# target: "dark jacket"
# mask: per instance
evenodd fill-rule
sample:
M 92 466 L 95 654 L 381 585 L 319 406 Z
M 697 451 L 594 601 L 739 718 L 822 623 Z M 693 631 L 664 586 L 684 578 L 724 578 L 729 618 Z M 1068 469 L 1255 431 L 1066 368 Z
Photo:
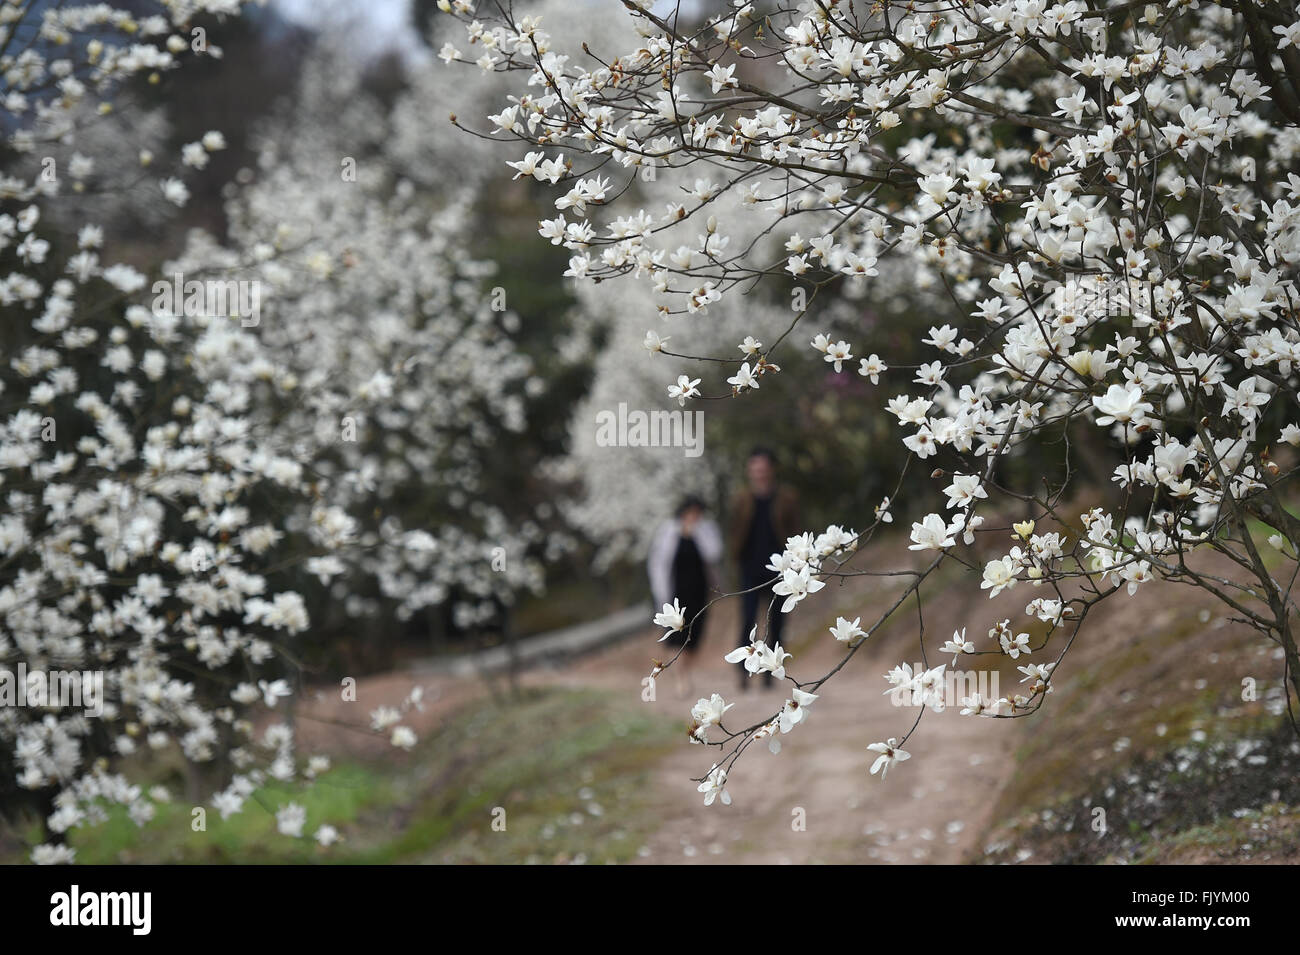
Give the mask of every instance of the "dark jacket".
M 739 565 L 743 558 L 745 546 L 754 512 L 754 494 L 746 487 L 734 497 L 730 508 L 727 535 L 727 555 L 734 565 Z M 790 488 L 778 485 L 773 492 L 771 511 L 773 528 L 782 546 L 787 538 L 802 532 L 798 495 Z

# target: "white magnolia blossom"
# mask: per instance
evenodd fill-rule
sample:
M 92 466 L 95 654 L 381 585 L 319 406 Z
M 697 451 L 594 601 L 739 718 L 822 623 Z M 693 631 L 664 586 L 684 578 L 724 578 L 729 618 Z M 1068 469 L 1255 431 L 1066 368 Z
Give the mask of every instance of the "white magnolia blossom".
M 1300 287 L 1300 114 L 1296 11 L 1282 5 L 1151 4 L 1032 1 L 887 3 L 868 14 L 855 4 L 797 3 L 773 10 L 742 2 L 705 12 L 626 3 L 621 31 L 604 34 L 530 15 L 513 22 L 455 0 L 442 7 L 468 29 L 445 56 L 512 83 L 485 131 L 504 144 L 495 162 L 528 174 L 580 228 L 541 227 L 571 255 L 565 274 L 583 286 L 639 288 L 623 295 L 672 321 L 677 357 L 657 384 L 682 402 L 710 395 L 748 401 L 758 383 L 754 350 L 728 351 L 739 340 L 769 341 L 764 363 L 812 346 L 836 372 L 851 360 L 872 385 L 888 377 L 892 398 L 881 398 L 910 469 L 890 500 L 914 508 L 906 568 L 914 589 L 941 566 L 959 561 L 999 600 L 1015 586 L 1040 588 L 1025 614 L 1050 626 L 1045 637 L 1003 619 L 980 648 L 1018 657 L 1066 649 L 1088 606 L 1163 578 L 1187 581 L 1182 557 L 1203 544 L 1228 553 L 1242 573 L 1214 591 L 1285 650 L 1291 691 L 1300 694 L 1300 660 L 1289 623 L 1290 605 L 1259 556 L 1248 517 L 1266 523 L 1284 543 L 1300 538 L 1300 524 L 1281 504 L 1291 463 L 1272 458 L 1270 442 L 1300 445 Z M 931 350 L 919 366 L 890 357 L 890 336 L 846 322 L 808 329 L 739 327 L 724 350 L 688 333 L 729 308 L 763 321 L 748 295 L 760 282 L 836 296 L 836 301 L 902 303 L 926 317 L 916 343 Z M 1114 449 L 1123 458 L 1100 506 L 1063 514 L 1059 495 L 1037 482 L 1007 496 L 1006 461 L 1057 446 L 1063 433 Z M 789 548 L 770 563 L 789 612 L 817 602 L 812 584 L 840 570 Z M 1046 663 L 1032 673 L 1031 690 L 1007 700 L 966 699 L 966 713 L 1020 717 L 1041 707 L 1053 672 Z M 726 753 L 699 788 L 711 803 L 746 744 L 780 729 L 780 715 L 715 743 Z M 1011 501 L 1018 517 L 1014 547 L 974 559 L 962 549 L 1003 534 Z M 871 745 L 879 775 L 909 756 L 894 739 Z M 762 670 L 766 646 L 757 637 L 727 658 Z M 598 176 L 605 202 L 585 201 L 585 183 Z M 971 652 L 963 630 L 943 650 Z M 859 542 L 889 518 L 885 503 Z M 663 358 L 634 348 L 642 364 Z

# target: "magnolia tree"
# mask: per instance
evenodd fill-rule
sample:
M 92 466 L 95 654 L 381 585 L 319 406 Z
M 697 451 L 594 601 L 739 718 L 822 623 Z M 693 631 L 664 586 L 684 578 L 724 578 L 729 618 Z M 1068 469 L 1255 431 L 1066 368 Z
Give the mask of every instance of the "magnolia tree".
M 901 365 L 871 340 L 826 327 L 813 307 L 795 313 L 787 334 L 725 359 L 699 354 L 695 371 L 661 383 L 686 408 L 710 399 L 741 400 L 778 370 L 781 354 L 812 347 L 840 374 L 870 379 L 908 454 L 906 498 L 924 508 L 906 546 L 925 562 L 899 561 L 909 596 L 946 563 L 961 563 L 991 596 L 1022 584 L 1037 587 L 1020 620 L 974 621 L 933 652 L 1025 656 L 1023 692 L 1004 699 L 967 698 L 963 713 L 999 719 L 1036 713 L 1092 606 L 1160 580 L 1204 589 L 1281 648 L 1285 681 L 1300 694 L 1300 665 L 1291 622 L 1300 522 L 1286 510 L 1296 415 L 1300 177 L 1291 171 L 1300 145 L 1300 26 L 1293 7 L 1277 3 L 1121 2 L 734 2 L 721 14 L 703 16 L 690 4 L 623 2 L 638 41 L 610 47 L 597 35 L 551 39 L 544 22 L 493 2 L 442 1 L 443 10 L 466 23 L 466 36 L 443 47 L 443 58 L 518 77 L 514 92 L 479 129 L 515 145 L 510 168 L 554 189 L 555 212 L 539 230 L 571 251 L 567 275 L 584 282 L 639 281 L 653 291 L 658 311 L 625 319 L 653 325 L 650 334 L 709 321 L 709 311 L 767 281 L 794 281 L 810 292 L 853 288 L 860 298 L 914 282 L 943 295 L 925 342 L 933 360 Z M 717 694 L 695 706 L 693 739 L 718 751 L 699 787 L 710 804 L 750 744 L 792 731 L 836 672 L 794 675 L 759 631 L 730 658 L 785 679 L 791 695 L 778 712 L 746 728 L 724 725 L 728 704 Z M 826 529 L 791 538 L 770 564 L 782 613 L 792 613 L 889 520 L 887 506 Z M 1102 506 L 1071 511 L 1071 445 L 1096 438 L 1115 447 L 1119 464 Z M 1067 456 L 1061 482 L 1009 482 L 1005 463 L 1048 438 Z M 900 666 L 889 679 L 940 706 L 942 666 L 916 674 Z M 871 747 L 881 776 L 899 760 L 919 720 Z M 839 623 L 831 632 L 851 658 L 885 619 Z M 976 537 L 1002 541 L 996 560 L 975 562 Z M 984 519 L 1028 508 L 1031 517 L 1009 529 Z M 670 631 L 686 623 L 674 604 L 655 618 Z
M 360 596 L 358 576 L 373 578 L 403 620 L 425 608 L 450 603 L 458 626 L 487 625 L 520 592 L 541 589 L 542 562 L 566 546 L 543 513 L 504 509 L 508 502 L 484 493 L 494 447 L 525 432 L 529 406 L 546 392 L 529 359 L 510 341 L 521 320 L 509 308 L 493 263 L 474 259 L 464 249 L 475 191 L 468 188 L 419 189 L 405 174 L 405 164 L 384 150 L 393 126 L 362 88 L 358 68 L 323 39 L 324 49 L 306 65 L 294 102 L 272 120 L 259 138 L 259 167 L 228 205 L 229 239 L 220 247 L 207 235 L 196 235 L 183 256 L 164 270 L 260 283 L 264 314 L 258 331 L 261 344 L 273 354 L 278 372 L 292 376 L 292 388 L 274 402 L 277 427 L 314 445 L 317 473 L 327 477 L 342 506 L 358 517 L 357 533 L 373 542 L 398 540 L 410 531 L 428 535 L 424 548 L 361 548 L 351 560 L 317 559 L 307 568 L 332 590 L 349 617 L 375 617 L 380 606 Z M 427 150 L 421 158 L 429 168 L 445 168 L 444 157 Z
M 37 806 L 51 840 L 31 852 L 36 862 L 71 861 L 68 830 L 103 822 L 115 803 L 143 826 L 170 795 L 161 785 L 148 788 L 127 775 L 151 754 L 179 756 L 192 765 L 220 763 L 226 774 L 212 807 L 228 816 L 263 782 L 315 776 L 328 760 L 297 756 L 290 724 L 274 718 L 309 620 L 303 596 L 287 584 L 286 570 L 312 563 L 326 567 L 363 545 L 423 551 L 433 545 L 428 534 L 365 542 L 337 498 L 358 471 L 320 473 L 321 447 L 291 419 L 287 428 L 271 410 L 283 398 L 327 408 L 331 387 L 298 378 L 274 343 L 260 338 L 257 296 L 214 314 L 204 294 L 169 274 L 158 284 L 113 253 L 114 210 L 125 204 L 183 206 L 190 195 L 182 174 L 203 168 L 226 141 L 215 130 L 169 161 L 152 150 L 160 138 L 154 119 L 141 134 L 130 167 L 124 167 L 118 111 L 131 115 L 130 80 L 156 81 L 190 57 L 220 56 L 193 17 L 239 13 L 237 2 L 172 3 L 147 18 L 108 8 L 10 4 L 0 32 L 0 67 L 4 72 L 8 161 L 0 226 L 4 305 L 14 325 L 5 330 L 13 351 L 2 372 L 0 479 L 6 494 L 0 561 L 0 788 L 6 811 Z M 302 836 L 305 816 L 293 803 L 277 810 L 280 831 Z M 356 398 L 357 408 L 371 412 L 388 393 L 374 386 Z M 120 136 L 84 134 L 96 124 L 114 123 Z M 315 832 L 323 844 L 337 836 L 325 825 Z M 112 144 L 106 157 L 95 154 L 95 143 Z M 255 725 L 258 708 L 273 715 Z
M 231 816 L 264 784 L 306 782 L 328 768 L 328 759 L 298 753 L 287 718 L 309 633 L 310 585 L 326 584 L 354 614 L 374 607 L 347 605 L 365 577 L 399 617 L 459 593 L 463 618 L 473 621 L 500 591 L 536 583 L 538 562 L 521 551 L 543 535 L 535 528 L 512 526 L 476 498 L 480 454 L 495 430 L 522 430 L 530 364 L 503 340 L 512 317 L 492 305 L 489 267 L 466 256 L 452 236 L 465 229 L 463 208 L 449 196 L 432 205 L 378 163 L 365 164 L 385 132 L 360 102 L 321 140 L 296 129 L 296 149 L 265 143 L 260 170 L 232 192 L 228 241 L 195 234 L 177 259 L 152 274 L 117 229 L 133 223 L 123 209 L 181 208 L 192 180 L 227 143 L 216 129 L 167 156 L 156 113 L 135 133 L 139 90 L 166 86 L 168 72 L 197 57 L 221 55 L 202 25 L 241 11 L 235 0 L 161 3 L 151 17 L 108 7 L 10 3 L 0 8 L 0 50 L 6 154 L 0 186 L 0 300 L 5 310 L 6 359 L 0 376 L 0 717 L 0 809 L 39 811 L 48 836 L 31 854 L 35 862 L 72 861 L 69 831 L 102 823 L 116 805 L 143 826 L 169 794 L 152 765 L 210 767 L 211 810 Z M 280 833 L 330 844 L 339 835 L 292 802 L 274 807 Z M 401 748 L 416 743 L 404 714 L 421 703 L 417 688 L 403 704 L 371 713 L 371 726 Z M 412 487 L 442 492 L 443 513 L 429 507 L 427 528 L 396 506 Z M 489 545 L 516 552 L 494 569 Z M 328 128 L 317 89 L 315 128 Z M 453 508 L 466 512 L 460 520 L 436 523 Z

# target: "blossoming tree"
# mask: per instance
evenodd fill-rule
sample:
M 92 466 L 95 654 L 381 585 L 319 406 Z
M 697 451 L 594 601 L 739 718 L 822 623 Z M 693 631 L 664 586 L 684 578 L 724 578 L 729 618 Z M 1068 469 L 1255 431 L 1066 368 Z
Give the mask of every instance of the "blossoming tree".
M 519 77 L 513 94 L 479 131 L 514 144 L 513 172 L 554 188 L 555 216 L 538 223 L 542 235 L 570 250 L 567 275 L 584 282 L 645 282 L 658 306 L 641 320 L 680 327 L 708 321 L 708 309 L 765 282 L 791 282 L 808 293 L 784 334 L 743 355 L 693 354 L 698 370 L 663 385 L 675 400 L 740 399 L 778 370 L 781 353 L 812 347 L 839 373 L 878 382 L 907 452 L 908 503 L 923 509 L 908 546 L 927 561 L 903 567 L 912 594 L 945 563 L 963 563 L 993 596 L 1023 583 L 1038 588 L 1023 613 L 1046 628 L 973 621 L 938 650 L 954 654 L 1029 655 L 1024 692 L 1004 699 L 967 699 L 964 712 L 1001 719 L 1036 713 L 1092 606 L 1158 581 L 1204 589 L 1282 649 L 1284 681 L 1300 697 L 1300 662 L 1291 621 L 1300 521 L 1286 509 L 1299 430 L 1295 405 L 1300 336 L 1296 275 L 1300 254 L 1300 21 L 1288 3 L 1106 0 L 732 2 L 718 15 L 683 4 L 622 0 L 638 41 L 610 48 L 598 35 L 550 37 L 543 22 L 491 1 L 440 0 L 467 32 L 442 48 L 442 59 Z M 747 728 L 724 727 L 721 696 L 697 704 L 693 737 L 719 753 L 699 786 L 710 804 L 749 745 L 793 730 L 835 672 L 794 676 L 758 631 L 734 659 L 787 680 L 791 695 L 779 712 Z M 814 296 L 905 294 L 910 285 L 927 291 L 935 321 L 924 339 L 933 360 L 903 365 L 851 326 L 825 327 Z M 888 502 L 873 513 L 844 515 L 845 525 L 792 538 L 770 563 L 785 614 L 822 586 L 889 519 Z M 1071 510 L 1072 448 L 1102 440 L 1121 462 L 1102 506 Z M 1009 464 L 1052 438 L 1064 459 L 1060 479 L 1031 482 Z M 918 673 L 901 666 L 889 679 L 943 705 L 932 689 L 944 667 Z M 913 726 L 872 747 L 880 773 L 903 759 Z M 885 619 L 833 628 L 851 658 Z M 980 567 L 971 545 L 1011 530 L 1015 545 Z M 671 604 L 655 620 L 671 631 L 686 623 Z M 1031 517 L 1007 528 L 1010 507 Z
M 509 312 L 492 307 L 489 266 L 467 255 L 453 236 L 465 230 L 462 196 L 421 197 L 373 155 L 385 129 L 367 103 L 322 122 L 329 100 L 326 86 L 285 143 L 264 136 L 260 170 L 231 191 L 225 241 L 199 233 L 162 269 L 121 241 L 126 209 L 176 210 L 226 139 L 214 129 L 169 157 L 156 109 L 139 129 L 134 83 L 160 86 L 189 59 L 221 56 L 206 30 L 243 6 L 234 0 L 159 3 L 152 16 L 95 5 L 7 4 L 0 22 L 6 150 L 0 189 L 0 299 L 5 311 L 5 361 L 0 376 L 0 667 L 6 678 L 75 673 L 82 699 L 40 696 L 0 704 L 0 811 L 38 810 L 49 838 L 31 852 L 34 862 L 72 861 L 68 831 L 104 822 L 115 805 L 143 826 L 171 794 L 148 774 L 150 755 L 212 769 L 210 806 L 224 817 L 243 810 L 259 785 L 315 779 L 329 760 L 298 753 L 286 708 L 294 695 L 320 590 L 354 616 L 374 611 L 377 601 L 352 602 L 365 578 L 398 618 L 457 597 L 460 616 L 476 622 L 512 590 L 537 584 L 542 528 L 511 523 L 476 493 L 492 434 L 523 430 L 532 366 L 508 341 Z M 330 843 L 339 835 L 292 803 L 275 808 L 279 832 Z M 371 714 L 373 727 L 404 749 L 416 743 L 403 715 L 420 701 L 417 689 L 404 704 Z M 509 557 L 493 568 L 492 547 Z
M 475 259 L 463 247 L 476 192 L 468 188 L 420 189 L 404 175 L 405 163 L 383 151 L 391 128 L 379 105 L 363 92 L 359 67 L 330 47 L 326 36 L 323 50 L 306 63 L 297 94 L 259 134 L 258 170 L 228 205 L 229 237 L 223 245 L 200 233 L 166 270 L 259 281 L 267 301 L 258 336 L 280 373 L 292 376 L 292 387 L 274 403 L 277 426 L 283 433 L 312 437 L 317 468 L 358 522 L 356 534 L 390 542 L 414 530 L 429 535 L 423 548 L 364 548 L 354 561 L 316 560 L 307 568 L 325 584 L 335 584 L 339 603 L 352 617 L 375 616 L 377 602 L 359 599 L 359 580 L 343 576 L 349 566 L 375 580 L 402 620 L 427 607 L 449 603 L 463 627 L 489 622 L 499 605 L 542 584 L 541 556 L 563 545 L 534 513 L 505 510 L 506 498 L 485 495 L 490 448 L 525 432 L 530 405 L 545 390 L 530 361 L 510 340 L 520 321 L 495 283 L 496 264 Z M 439 167 L 443 157 L 425 151 L 422 161 Z

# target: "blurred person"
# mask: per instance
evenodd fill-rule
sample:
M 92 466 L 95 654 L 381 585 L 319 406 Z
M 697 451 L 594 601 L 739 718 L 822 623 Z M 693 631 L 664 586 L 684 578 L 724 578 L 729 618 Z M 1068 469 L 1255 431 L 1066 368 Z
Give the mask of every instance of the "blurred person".
M 678 599 L 687 623 L 686 627 L 668 638 L 667 643 L 674 648 L 685 647 L 674 669 L 678 697 L 687 697 L 693 693 L 693 664 L 704 635 L 710 591 L 717 586 L 717 568 L 723 557 L 724 547 L 722 533 L 717 523 L 708 517 L 704 501 L 697 496 L 686 496 L 679 505 L 674 517 L 661 522 L 652 537 L 648 558 L 648 570 L 656 611 Z
M 773 555 L 783 552 L 786 539 L 800 533 L 800 512 L 798 496 L 792 489 L 777 483 L 777 455 L 767 447 L 756 447 L 749 455 L 746 464 L 746 485 L 733 500 L 729 516 L 728 539 L 728 557 L 738 566 L 742 595 L 742 623 L 738 645 L 747 646 L 761 610 L 766 615 L 774 596 L 771 589 L 777 575 L 766 567 Z M 769 616 L 769 629 L 760 635 L 770 647 L 780 642 L 785 616 L 777 608 Z M 742 691 L 747 688 L 749 673 L 739 664 Z M 772 673 L 764 673 L 764 689 L 772 686 Z

